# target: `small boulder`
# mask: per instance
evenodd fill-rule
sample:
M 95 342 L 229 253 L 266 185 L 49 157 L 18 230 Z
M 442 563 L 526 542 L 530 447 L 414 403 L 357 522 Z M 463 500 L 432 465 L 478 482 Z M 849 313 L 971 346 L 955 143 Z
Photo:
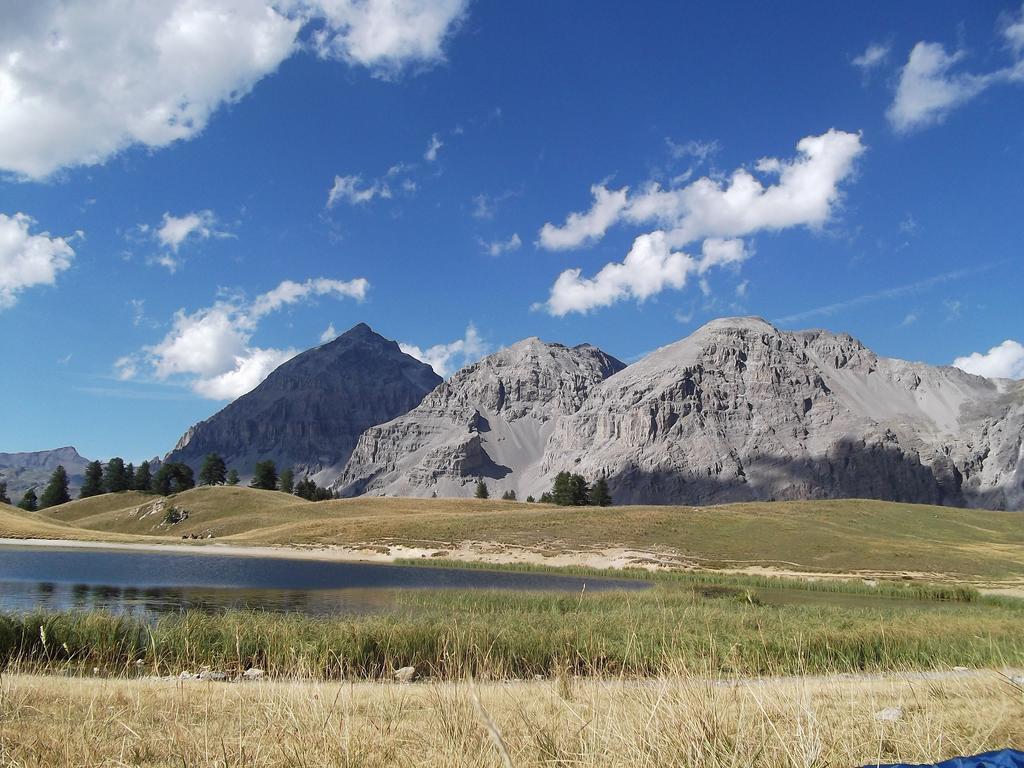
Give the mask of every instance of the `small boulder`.
M 242 673 L 241 677 L 243 681 L 251 681 L 260 680 L 265 677 L 265 671 L 259 668 L 249 668 Z
M 903 709 L 898 707 L 889 707 L 876 712 L 874 715 L 875 719 L 880 722 L 896 722 L 902 719 L 904 715 Z
M 216 670 L 204 670 L 198 674 L 198 679 L 205 681 L 223 681 L 227 679 L 226 673 Z
M 395 680 L 400 683 L 412 683 L 417 677 L 417 669 L 413 666 L 406 666 L 395 671 L 394 676 Z

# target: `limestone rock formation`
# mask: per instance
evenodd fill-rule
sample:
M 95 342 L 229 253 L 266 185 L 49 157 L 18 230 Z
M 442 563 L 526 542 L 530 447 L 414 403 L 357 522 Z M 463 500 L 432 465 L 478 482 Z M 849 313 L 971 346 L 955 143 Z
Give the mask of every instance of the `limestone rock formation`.
M 571 348 L 530 337 L 461 370 L 427 396 L 419 406 L 403 416 L 371 428 L 362 435 L 334 489 L 347 497 L 361 494 L 423 496 L 472 496 L 477 478 L 487 481 L 492 498 L 512 489 L 522 498 L 540 488 L 536 473 L 548 438 L 561 419 L 582 407 L 593 387 L 624 367 L 622 363 L 589 344 Z
M 711 322 L 687 338 L 657 350 L 594 388 L 579 411 L 558 422 L 547 444 L 539 475 L 546 483 L 562 468 L 593 478 L 605 474 L 616 503 L 667 503 L 702 504 L 749 500 L 858 497 L 1007 509 L 1024 508 L 1024 382 L 985 379 L 950 367 L 936 367 L 879 357 L 849 335 L 817 331 L 785 332 L 758 318 L 727 318 Z
M 333 480 L 344 465 L 362 431 L 407 412 L 442 381 L 429 366 L 402 352 L 396 342 L 387 340 L 362 322 L 332 341 L 305 352 L 278 367 L 261 384 L 208 419 L 188 429 L 165 460 L 182 461 L 198 469 L 207 453 L 216 452 L 246 480 L 258 460 L 274 459 L 279 470 L 291 466 L 298 477 L 307 472 L 321 484 Z

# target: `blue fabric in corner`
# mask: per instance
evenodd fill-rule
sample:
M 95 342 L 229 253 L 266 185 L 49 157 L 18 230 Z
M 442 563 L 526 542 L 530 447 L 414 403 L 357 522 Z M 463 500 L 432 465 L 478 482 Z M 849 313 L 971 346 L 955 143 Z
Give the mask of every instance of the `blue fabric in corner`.
M 1024 752 L 1007 749 L 988 752 L 973 756 L 959 757 L 938 763 L 916 764 L 908 764 L 904 763 L 867 766 L 864 768 L 1024 768 Z

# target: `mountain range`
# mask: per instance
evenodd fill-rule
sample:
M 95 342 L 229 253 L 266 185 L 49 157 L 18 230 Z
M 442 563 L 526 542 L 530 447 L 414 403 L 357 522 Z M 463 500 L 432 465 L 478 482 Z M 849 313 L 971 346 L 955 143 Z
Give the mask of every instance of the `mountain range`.
M 261 458 L 307 473 L 340 495 L 469 496 L 482 478 L 493 495 L 514 490 L 520 499 L 549 490 L 555 474 L 566 469 L 593 481 L 605 476 L 616 503 L 703 504 L 769 499 L 864 498 L 1013 510 L 1024 509 L 1024 382 L 983 378 L 953 368 L 880 357 L 850 335 L 819 330 L 784 331 L 759 318 L 721 318 L 627 366 L 590 344 L 570 347 L 531 338 L 506 347 L 442 380 L 433 370 L 363 324 L 281 365 L 260 386 L 188 430 L 167 458 L 198 466 L 208 452 L 218 452 L 245 477 Z M 11 476 L 11 455 L 25 464 L 31 454 L 0 454 L 0 470 Z

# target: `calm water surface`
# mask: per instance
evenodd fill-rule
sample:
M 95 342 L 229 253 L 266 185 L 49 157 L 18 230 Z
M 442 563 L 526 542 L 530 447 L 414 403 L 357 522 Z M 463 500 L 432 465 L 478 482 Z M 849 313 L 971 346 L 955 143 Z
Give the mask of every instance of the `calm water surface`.
M 143 552 L 13 545 L 0 547 L 0 611 L 95 609 L 134 614 L 160 614 L 193 608 L 214 611 L 236 608 L 302 612 L 315 615 L 363 613 L 385 610 L 395 604 L 398 589 L 495 589 L 525 591 L 600 591 L 612 589 L 644 589 L 648 583 L 545 574 L 283 559 L 228 555 Z

